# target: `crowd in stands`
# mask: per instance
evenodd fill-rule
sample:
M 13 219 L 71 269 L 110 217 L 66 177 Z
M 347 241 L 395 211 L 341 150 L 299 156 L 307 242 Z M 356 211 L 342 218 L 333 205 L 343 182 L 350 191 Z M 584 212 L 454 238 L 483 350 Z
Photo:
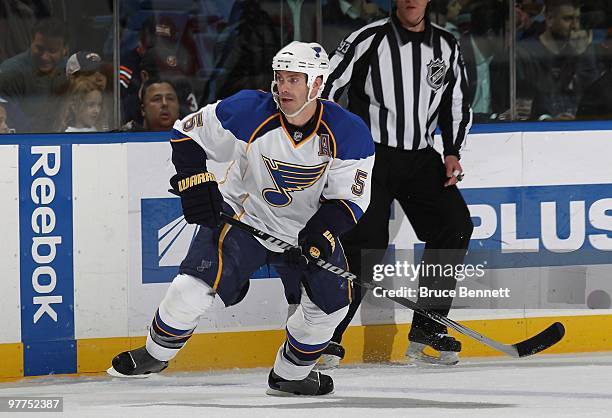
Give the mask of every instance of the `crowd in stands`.
M 0 45 L 0 133 L 132 131 L 170 129 L 174 120 L 197 110 L 200 106 L 228 96 L 244 88 L 269 90 L 272 73 L 268 64 L 279 47 L 306 32 L 296 28 L 317 20 L 313 16 L 296 14 L 294 4 L 281 11 L 280 4 L 288 0 L 268 1 L 247 0 L 229 1 L 206 0 L 169 2 L 162 11 L 135 0 L 121 0 L 122 8 L 119 62 L 113 64 L 113 31 L 109 30 L 107 40 L 89 45 L 74 40 L 82 34 L 71 31 L 71 25 L 48 8 L 36 8 L 40 2 L 9 0 L 0 7 L 0 34 L 4 35 Z M 516 71 L 516 119 L 537 121 L 609 119 L 612 115 L 612 1 L 595 0 L 431 0 L 428 18 L 454 35 L 462 49 L 476 123 L 511 120 L 511 73 Z M 393 6 L 391 0 L 322 0 L 320 37 L 330 54 L 349 32 L 390 14 Z M 515 28 L 510 28 L 510 3 L 515 9 Z M 114 120 L 115 97 L 119 99 L 120 120 Z M 510 37 L 515 41 L 517 55 L 510 59 Z M 21 25 L 16 24 L 15 15 L 20 13 Z M 90 21 L 105 21 L 99 15 Z
M 610 57 L 612 16 L 612 2 L 593 0 L 518 0 L 514 2 L 516 28 L 509 28 L 509 3 L 505 1 L 477 0 L 433 0 L 437 6 L 432 8 L 431 19 L 456 34 L 464 56 L 472 97 L 472 103 L 476 122 L 500 120 L 509 120 L 511 63 L 515 64 L 516 78 L 516 109 L 520 120 L 540 121 L 602 119 L 609 118 L 612 99 L 604 97 L 606 82 L 609 78 Z M 516 42 L 516 54 L 514 60 L 510 60 L 509 49 L 509 37 L 513 32 Z M 461 3 L 460 12 L 456 12 L 455 3 Z

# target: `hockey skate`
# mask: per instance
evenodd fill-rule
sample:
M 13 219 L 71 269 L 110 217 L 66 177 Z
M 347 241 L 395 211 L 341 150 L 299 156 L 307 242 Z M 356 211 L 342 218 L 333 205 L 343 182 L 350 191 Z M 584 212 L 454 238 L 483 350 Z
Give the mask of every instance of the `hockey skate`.
M 344 348 L 339 344 L 332 341 L 323 351 L 321 356 L 318 362 L 315 367 L 318 370 L 330 370 L 335 369 L 339 366 L 340 360 L 344 359 L 345 352 Z
M 409 345 L 405 356 L 416 363 L 421 363 L 439 365 L 444 365 L 448 366 L 457 364 L 459 360 L 458 352 L 461 352 L 461 342 L 445 333 L 433 333 L 418 329 L 412 329 L 409 335 Z M 425 353 L 426 347 L 430 347 L 439 352 L 438 357 Z
M 132 378 L 144 378 L 148 377 L 152 374 L 159 373 L 169 366 L 167 361 L 161 361 L 156 359 L 149 354 L 144 346 L 133 350 L 123 352 L 114 357 L 112 361 L 112 366 L 106 372 L 113 377 Z
M 286 380 L 275 374 L 273 368 L 270 372 L 268 381 L 269 387 L 266 392 L 268 395 L 277 396 L 319 396 L 333 393 L 334 387 L 332 377 L 313 371 L 304 379 L 292 381 L 293 380 Z

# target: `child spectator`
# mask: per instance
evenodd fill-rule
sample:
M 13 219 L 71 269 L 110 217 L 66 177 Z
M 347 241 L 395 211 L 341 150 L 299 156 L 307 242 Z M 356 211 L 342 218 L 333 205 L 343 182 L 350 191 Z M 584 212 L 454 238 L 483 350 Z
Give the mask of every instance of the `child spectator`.
M 91 80 L 87 79 L 76 79 L 70 86 L 66 103 L 60 117 L 57 131 L 62 132 L 96 132 L 101 130 L 101 117 L 103 109 L 103 92 L 98 85 Z
M 70 56 L 67 61 L 66 66 L 66 76 L 71 85 L 77 80 L 81 80 L 86 79 L 92 82 L 99 88 L 103 95 L 103 108 L 108 110 L 101 116 L 98 124 L 102 131 L 107 131 L 111 129 L 111 123 L 109 111 L 113 107 L 112 84 L 112 65 L 103 61 L 100 55 L 94 52 L 88 51 L 80 51 Z M 67 91 L 71 86 L 66 86 Z M 67 94 L 65 90 L 64 97 Z

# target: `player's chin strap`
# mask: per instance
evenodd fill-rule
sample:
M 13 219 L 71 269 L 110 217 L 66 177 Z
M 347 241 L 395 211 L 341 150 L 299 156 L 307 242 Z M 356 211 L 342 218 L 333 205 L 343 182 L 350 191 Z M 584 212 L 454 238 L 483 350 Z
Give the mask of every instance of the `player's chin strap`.
M 377 288 L 382 291 L 383 296 L 432 320 L 455 330 L 505 354 L 517 358 L 532 355 L 546 349 L 555 344 L 563 338 L 565 331 L 564 327 L 560 322 L 556 322 L 538 334 L 515 344 L 503 344 L 487 337 L 434 311 L 421 307 L 416 303 L 406 298 L 391 296 L 389 290 L 371 283 L 362 281 L 354 274 L 330 263 L 322 259 L 318 259 L 315 264 L 320 268 L 337 275 L 365 289 L 373 290 Z M 220 216 L 222 221 L 246 232 L 260 239 L 273 244 L 284 250 L 295 248 L 294 246 L 240 221 L 222 212 Z
M 295 112 L 291 114 L 287 114 L 282 108 L 280 104 L 279 94 L 276 88 L 276 82 L 272 80 L 271 87 L 271 91 L 273 95 L 274 100 L 277 105 L 277 107 L 287 118 L 291 118 L 295 117 L 305 109 L 307 105 L 314 101 L 319 97 L 316 94 L 314 98 L 310 98 L 313 91 L 313 86 L 310 87 L 307 101 Z

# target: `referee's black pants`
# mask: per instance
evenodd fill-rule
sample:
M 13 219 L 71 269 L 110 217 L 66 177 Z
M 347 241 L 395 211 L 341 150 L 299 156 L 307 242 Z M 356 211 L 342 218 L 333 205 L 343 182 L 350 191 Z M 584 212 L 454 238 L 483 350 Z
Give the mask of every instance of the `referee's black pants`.
M 370 205 L 355 228 L 343 235 L 341 239 L 350 268 L 355 274 L 363 276 L 362 272 L 370 272 L 360 280 L 371 281 L 372 265 L 383 261 L 375 257 L 388 247 L 390 210 L 393 200 L 398 200 L 416 233 L 418 238 L 426 244 L 422 260 L 423 264 L 456 265 L 462 263 L 473 231 L 473 225 L 466 203 L 456 186 L 443 187 L 446 180 L 446 170 L 440 154 L 432 148 L 413 151 L 407 151 L 376 144 L 376 152 L 372 178 L 372 190 Z M 353 298 L 346 317 L 336 328 L 332 341 L 340 343 L 343 334 L 357 310 L 366 292 L 360 286 L 354 286 Z M 419 275 L 419 287 L 442 290 L 456 288 L 455 278 L 439 277 L 434 275 Z M 452 303 L 452 298 L 420 298 L 416 301 L 421 306 L 447 316 Z M 411 329 L 419 328 L 432 332 L 445 333 L 447 328 L 415 312 Z

